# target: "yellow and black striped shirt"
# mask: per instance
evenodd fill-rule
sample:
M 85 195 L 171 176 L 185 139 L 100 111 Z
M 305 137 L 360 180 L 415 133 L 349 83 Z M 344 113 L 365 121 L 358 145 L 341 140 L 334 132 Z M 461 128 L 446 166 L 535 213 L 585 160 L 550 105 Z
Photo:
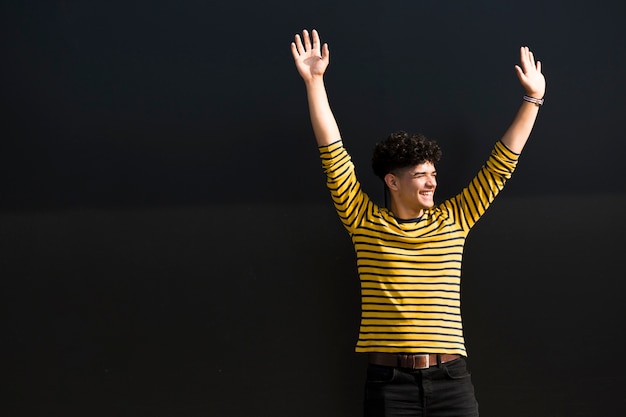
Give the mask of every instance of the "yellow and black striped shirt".
M 356 352 L 446 353 L 466 355 L 463 333 L 460 304 L 461 264 L 464 244 L 469 231 L 483 214 L 514 171 L 519 155 L 510 151 L 500 140 L 496 143 L 489 158 L 473 180 L 458 195 L 427 211 L 418 220 L 407 222 L 396 219 L 390 211 L 377 205 L 363 192 L 355 174 L 354 165 L 340 140 L 328 146 L 320 147 L 320 156 L 335 207 L 343 224 L 351 236 L 356 253 L 358 271 L 361 284 L 361 323 Z

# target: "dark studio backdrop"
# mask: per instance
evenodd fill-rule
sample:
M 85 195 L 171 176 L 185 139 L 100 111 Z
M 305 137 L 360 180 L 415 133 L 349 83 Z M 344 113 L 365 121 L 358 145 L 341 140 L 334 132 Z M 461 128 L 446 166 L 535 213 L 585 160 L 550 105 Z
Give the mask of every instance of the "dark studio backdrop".
M 621 416 L 625 407 L 626 367 L 622 358 L 626 336 L 625 282 L 626 184 L 624 173 L 626 94 L 626 4 L 622 1 L 380 1 L 296 3 L 285 1 L 70 1 L 1 2 L 0 261 L 3 349 L 1 374 L 4 416 L 360 416 L 365 359 L 353 352 L 359 321 L 359 288 L 352 246 L 329 201 L 308 116 L 304 87 L 294 67 L 288 43 L 301 28 L 317 28 L 331 47 L 331 63 L 326 80 L 333 109 L 365 190 L 382 204 L 382 187 L 368 168 L 372 146 L 393 130 L 419 131 L 439 141 L 445 153 L 439 169 L 438 200 L 450 197 L 471 179 L 511 120 L 523 96 L 514 72 L 520 46 L 529 45 L 543 63 L 548 85 L 545 104 L 512 181 L 468 237 L 463 274 L 463 310 L 470 365 L 483 416 Z

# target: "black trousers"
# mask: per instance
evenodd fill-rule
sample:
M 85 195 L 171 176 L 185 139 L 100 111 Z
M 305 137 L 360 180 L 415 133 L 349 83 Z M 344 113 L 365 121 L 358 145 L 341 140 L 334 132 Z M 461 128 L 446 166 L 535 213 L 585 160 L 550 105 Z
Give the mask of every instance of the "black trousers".
M 372 364 L 368 365 L 364 397 L 364 417 L 477 417 L 479 414 L 473 386 L 465 357 L 422 370 L 410 370 Z

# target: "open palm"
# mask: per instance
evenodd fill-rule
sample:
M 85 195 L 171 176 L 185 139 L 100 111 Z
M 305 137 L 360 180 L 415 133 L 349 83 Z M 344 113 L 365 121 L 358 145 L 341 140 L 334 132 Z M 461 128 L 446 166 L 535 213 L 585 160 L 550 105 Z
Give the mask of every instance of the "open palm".
M 295 37 L 295 41 L 291 43 L 291 49 L 298 72 L 306 82 L 316 77 L 322 76 L 329 64 L 329 49 L 327 44 L 321 45 L 319 35 L 317 31 L 313 29 L 310 37 L 307 30 L 303 30 L 301 38 L 298 34 Z
M 535 60 L 533 52 L 527 47 L 520 47 L 520 65 L 515 66 L 518 78 L 527 95 L 537 98 L 543 98 L 545 92 L 546 84 L 544 76 L 541 71 L 542 67 L 541 62 Z

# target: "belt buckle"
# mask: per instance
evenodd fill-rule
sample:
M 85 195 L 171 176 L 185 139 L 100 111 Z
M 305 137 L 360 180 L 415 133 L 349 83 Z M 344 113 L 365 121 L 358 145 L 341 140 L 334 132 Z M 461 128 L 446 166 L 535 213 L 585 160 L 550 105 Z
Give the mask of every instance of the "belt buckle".
M 430 354 L 409 354 L 407 355 L 400 355 L 399 358 L 400 366 L 405 368 L 414 369 L 426 369 L 430 367 Z
M 430 361 L 429 363 L 430 355 L 428 354 L 415 354 L 413 357 L 414 365 L 414 369 L 426 369 L 430 367 Z M 421 363 L 421 360 L 425 361 L 424 362 L 424 364 L 420 366 L 419 367 L 420 363 L 415 362 L 419 359 Z

